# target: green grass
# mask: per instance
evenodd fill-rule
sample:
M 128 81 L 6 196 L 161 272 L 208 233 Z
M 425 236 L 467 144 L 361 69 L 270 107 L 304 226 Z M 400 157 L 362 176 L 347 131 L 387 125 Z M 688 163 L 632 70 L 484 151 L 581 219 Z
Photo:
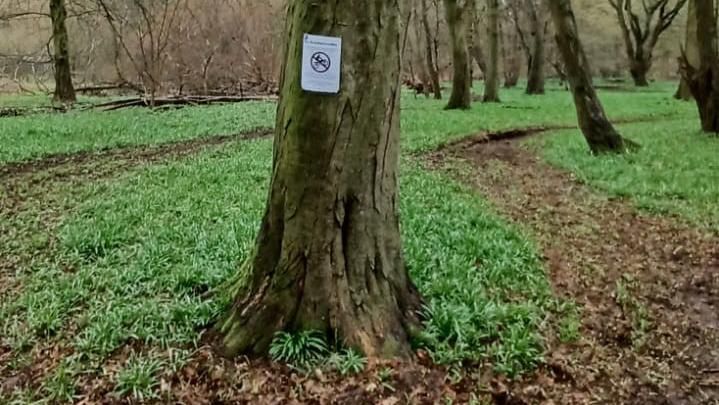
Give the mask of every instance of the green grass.
M 637 152 L 622 156 L 595 157 L 590 155 L 580 134 L 575 130 L 565 131 L 533 141 L 534 145 L 539 145 L 545 158 L 553 164 L 571 171 L 583 181 L 611 195 L 630 199 L 640 208 L 658 214 L 678 215 L 693 223 L 719 232 L 719 143 L 719 138 L 701 133 L 698 118 L 690 114 L 690 118 L 673 121 L 623 125 L 619 127 L 623 135 L 640 143 L 643 147 Z
M 233 276 L 253 245 L 266 198 L 271 161 L 271 140 L 256 140 L 228 144 L 182 160 L 166 162 L 124 173 L 115 179 L 62 190 L 53 199 L 66 202 L 73 209 L 63 212 L 56 249 L 51 257 L 31 260 L 15 274 L 23 288 L 4 293 L 0 308 L 0 342 L 14 349 L 13 368 L 28 364 L 30 349 L 57 342 L 75 353 L 47 376 L 39 392 L 19 392 L 17 396 L 64 399 L 75 395 L 75 380 L 80 375 L 106 372 L 115 385 L 115 395 L 152 399 L 161 376 L 182 366 L 208 326 L 227 308 L 227 298 L 213 293 Z M 563 313 L 558 332 L 562 342 L 579 340 L 580 313 L 553 299 L 537 250 L 528 236 L 502 219 L 471 190 L 452 181 L 444 171 L 428 172 L 413 155 L 474 132 L 540 125 L 568 125 L 576 122 L 570 94 L 553 88 L 543 97 L 529 97 L 517 89 L 503 92 L 504 104 L 476 105 L 469 111 L 442 111 L 444 103 L 405 94 L 402 115 L 401 226 L 407 266 L 427 302 L 428 321 L 421 342 L 439 364 L 488 362 L 498 371 L 514 376 L 542 362 L 544 330 L 550 313 Z M 697 220 L 716 217 L 717 185 L 716 141 L 696 134 L 693 105 L 673 101 L 666 85 L 663 91 L 601 92 L 610 116 L 625 119 L 675 117 L 676 121 L 622 126 L 624 133 L 645 145 L 639 153 L 624 157 L 591 158 L 577 130 L 543 138 L 542 149 L 549 160 L 578 173 L 583 179 L 609 192 L 633 197 L 643 206 L 662 211 L 683 213 Z M 160 112 L 136 109 L 107 113 L 85 112 L 0 119 L 0 162 L 21 160 L 53 153 L 100 149 L 117 145 L 142 145 L 235 132 L 273 124 L 274 106 L 269 103 L 244 103 Z M 41 233 L 22 242 L 29 251 L 43 248 L 52 238 Z M 36 227 L 33 210 L 10 222 L 9 229 L 26 220 L 28 229 Z M 130 350 L 129 357 L 116 356 L 122 350 Z
M 274 104 L 267 102 L 250 102 L 245 103 L 156 111 L 145 108 L 137 108 L 106 112 L 73 111 L 65 114 L 37 114 L 19 117 L 0 118 L 0 163 L 4 162 L 25 160 L 51 154 L 103 149 L 112 147 L 134 145 L 148 145 L 225 134 L 235 134 L 261 127 L 265 128 L 274 126 Z

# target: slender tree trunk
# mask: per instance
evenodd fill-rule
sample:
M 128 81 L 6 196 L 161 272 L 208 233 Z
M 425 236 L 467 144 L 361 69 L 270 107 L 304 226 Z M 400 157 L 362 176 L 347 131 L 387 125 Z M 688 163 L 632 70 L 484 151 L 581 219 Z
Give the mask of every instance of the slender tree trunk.
M 474 5 L 474 0 L 444 0 L 446 15 L 452 46 L 453 74 L 453 79 L 452 92 L 446 109 L 468 109 L 471 105 L 471 68 L 468 50 L 468 43 L 467 38 L 469 27 L 469 23 L 472 16 L 470 7 Z
M 533 42 L 529 62 L 528 79 L 526 93 L 532 95 L 545 94 L 545 30 L 544 17 L 541 12 L 541 5 L 539 6 L 540 11 L 534 0 L 527 0 L 527 9 L 530 17 Z
M 426 41 L 426 63 L 431 83 L 434 98 L 438 100 L 442 99 L 442 95 L 438 69 L 434 59 L 433 42 L 434 44 L 434 36 L 432 32 L 429 20 L 429 8 L 427 0 L 422 0 L 422 23 L 424 30 Z
M 229 315 L 221 326 L 226 354 L 265 354 L 276 331 L 319 330 L 329 339 L 363 351 L 369 357 L 411 356 L 410 338 L 419 328 L 417 312 L 421 307 L 420 297 L 409 277 L 402 259 L 398 217 L 397 175 L 399 152 L 400 39 L 398 2 L 393 0 L 312 2 L 301 0 L 291 0 L 288 7 L 287 44 L 281 77 L 281 94 L 276 123 L 273 168 L 268 202 L 253 255 L 247 263 L 249 278 L 243 293 L 239 293 Z M 300 88 L 300 78 L 303 37 L 305 33 L 342 37 L 342 81 L 340 94 L 335 95 L 307 93 Z
M 698 108 L 703 131 L 710 133 L 719 133 L 719 56 L 717 52 L 717 24 L 714 0 L 695 0 L 696 14 L 697 35 L 699 46 L 698 50 L 699 62 L 697 69 L 688 60 L 688 55 L 682 59 L 682 73 L 689 86 Z
M 688 4 L 687 21 L 685 35 L 684 54 L 686 57 L 687 63 L 695 69 L 699 67 L 699 40 L 697 34 L 697 17 L 695 0 L 689 0 Z M 683 76 L 680 79 L 680 84 L 676 94 L 675 93 L 675 98 L 687 101 L 693 100 L 693 98 L 689 84 Z M 681 58 L 680 60 L 680 67 L 681 65 Z
M 577 112 L 579 124 L 591 151 L 595 154 L 611 152 L 625 152 L 629 147 L 636 146 L 630 141 L 626 140 L 619 135 L 607 118 L 600 101 L 593 86 L 590 74 L 591 71 L 582 45 L 578 36 L 575 17 L 569 0 L 549 0 L 550 10 L 555 27 L 557 43 L 565 65 Z
M 486 77 L 486 72 L 487 66 L 481 41 L 480 34 L 480 29 L 481 25 L 478 16 L 477 8 L 475 3 L 472 12 L 473 17 L 472 20 L 472 39 L 469 50 L 471 58 L 475 61 L 481 72 L 483 77 Z
M 76 101 L 76 97 L 72 82 L 71 68 L 70 63 L 68 35 L 66 25 L 67 14 L 64 0 L 50 0 L 50 14 L 52 23 L 53 35 L 53 52 L 55 87 L 53 101 L 64 103 L 72 103 Z
M 488 27 L 489 55 L 487 70 L 485 77 L 485 90 L 483 102 L 499 102 L 499 58 L 500 54 L 499 49 L 499 0 L 487 0 L 488 12 Z

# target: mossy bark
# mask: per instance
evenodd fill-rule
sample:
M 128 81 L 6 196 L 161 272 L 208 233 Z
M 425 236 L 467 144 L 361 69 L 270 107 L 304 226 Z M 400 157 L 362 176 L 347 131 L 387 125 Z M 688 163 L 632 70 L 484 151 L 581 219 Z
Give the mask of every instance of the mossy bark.
M 555 28 L 557 42 L 566 70 L 573 95 L 578 118 L 579 125 L 592 152 L 598 154 L 610 152 L 620 153 L 638 145 L 626 140 L 617 132 L 609 121 L 594 88 L 590 74 L 591 70 L 578 34 L 575 17 L 569 0 L 549 0 L 550 9 Z
M 54 68 L 55 88 L 53 98 L 54 102 L 67 103 L 72 103 L 76 101 L 76 97 L 72 81 L 69 51 L 69 40 L 66 26 L 67 12 L 65 6 L 65 0 L 50 0 L 50 14 L 52 23 L 53 37 L 53 54 Z
M 489 54 L 487 70 L 485 77 L 485 91 L 483 99 L 484 102 L 499 102 L 499 88 L 500 84 L 499 79 L 499 59 L 500 55 L 499 48 L 499 37 L 500 33 L 499 20 L 499 0 L 487 0 L 488 20 L 488 34 L 487 32 Z
M 545 94 L 545 18 L 542 12 L 542 6 L 535 3 L 535 0 L 526 0 L 527 6 L 527 11 L 531 23 L 532 37 L 532 41 L 531 50 L 529 56 L 529 61 L 526 93 L 532 95 Z
M 719 55 L 717 51 L 717 27 L 716 12 L 714 0 L 695 0 L 696 12 L 696 24 L 698 44 L 698 67 L 694 66 L 688 59 L 688 55 L 682 59 L 682 74 L 687 83 L 696 102 L 700 117 L 701 125 L 704 132 L 713 133 L 719 133 Z
M 320 330 L 330 339 L 360 350 L 370 357 L 411 356 L 410 339 L 420 326 L 418 315 L 421 299 L 407 272 L 402 259 L 398 217 L 397 177 L 399 153 L 400 38 L 398 2 L 391 0 L 341 0 L 326 2 L 291 0 L 288 6 L 287 44 L 281 79 L 281 92 L 276 125 L 271 183 L 267 205 L 254 252 L 249 262 L 250 275 L 247 286 L 237 296 L 229 314 L 220 325 L 226 354 L 266 355 L 274 334 L 279 331 Z M 341 93 L 335 95 L 312 94 L 300 89 L 302 38 L 305 33 L 343 37 Z
M 447 22 L 450 34 L 452 49 L 453 75 L 452 92 L 448 103 L 445 109 L 466 109 L 470 108 L 472 99 L 471 94 L 471 67 L 469 55 L 468 36 L 471 20 L 473 16 L 474 0 L 444 0 Z

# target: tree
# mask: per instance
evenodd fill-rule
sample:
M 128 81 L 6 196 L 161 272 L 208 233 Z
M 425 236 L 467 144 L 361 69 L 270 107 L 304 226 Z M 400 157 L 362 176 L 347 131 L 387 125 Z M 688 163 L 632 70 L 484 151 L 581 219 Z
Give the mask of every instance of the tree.
M 695 69 L 699 67 L 699 45 L 700 47 L 699 39 L 697 35 L 697 25 L 696 0 L 689 0 L 688 4 L 687 19 L 685 34 L 685 42 L 683 51 L 686 58 L 686 62 Z M 675 98 L 687 101 L 692 100 L 692 94 L 687 81 L 682 77 L 680 80 L 680 84 L 676 94 L 675 93 Z M 682 59 L 680 56 L 679 60 L 681 67 Z
M 621 30 L 630 67 L 630 73 L 636 86 L 649 86 L 647 75 L 651 68 L 654 49 L 662 33 L 669 28 L 688 0 L 675 0 L 674 6 L 670 6 L 670 0 L 642 0 L 642 8 L 644 16 L 643 21 L 634 10 L 632 0 L 608 0 L 609 4 L 614 8 Z
M 487 70 L 485 76 L 485 92 L 483 102 L 499 102 L 499 34 L 500 30 L 499 23 L 499 0 L 487 0 L 488 18 L 488 27 L 489 55 Z
M 485 75 L 487 66 L 483 48 L 482 47 L 481 39 L 479 36 L 481 24 L 478 9 L 475 4 L 472 11 L 473 13 L 471 32 L 471 39 L 469 47 L 469 50 L 471 57 L 476 63 L 483 75 Z
M 439 73 L 435 56 L 437 47 L 437 35 L 433 34 L 429 20 L 429 9 L 428 0 L 421 0 L 421 18 L 425 36 L 425 58 L 433 93 L 435 99 L 440 100 L 442 96 Z
M 592 153 L 599 154 L 610 152 L 622 153 L 637 145 L 619 135 L 607 118 L 603 108 L 594 88 L 590 74 L 591 70 L 578 34 L 575 17 L 569 0 L 548 0 L 552 18 L 555 27 L 557 44 L 563 60 L 570 85 L 574 98 L 579 124 Z
M 532 43 L 528 57 L 528 73 L 526 94 L 545 94 L 545 75 L 544 71 L 545 63 L 545 27 L 546 25 L 542 10 L 541 4 L 537 4 L 535 0 L 525 0 L 527 13 L 530 21 Z
M 467 37 L 469 32 L 471 21 L 474 15 L 474 0 L 444 0 L 447 22 L 449 30 L 452 49 L 453 73 L 453 79 L 452 92 L 446 109 L 468 109 L 471 105 L 471 61 L 469 57 L 469 49 Z
M 291 0 L 288 6 L 285 50 L 276 127 L 272 175 L 267 205 L 253 254 L 246 264 L 249 270 L 246 286 L 237 295 L 229 315 L 220 326 L 227 354 L 265 354 L 275 333 L 279 331 L 319 330 L 329 339 L 363 351 L 369 357 L 410 356 L 410 340 L 419 326 L 420 297 L 409 277 L 402 259 L 398 217 L 397 175 L 399 154 L 400 38 L 398 2 L 393 0 L 314 2 Z M 341 89 L 338 95 L 316 94 L 303 91 L 300 86 L 302 43 L 304 33 L 342 37 Z
M 54 101 L 64 103 L 75 103 L 76 97 L 72 81 L 72 76 L 70 63 L 68 34 L 66 26 L 67 13 L 64 0 L 50 0 L 50 15 L 52 23 L 54 53 L 52 57 L 54 65 L 55 88 L 53 98 Z
M 700 117 L 702 129 L 706 132 L 719 133 L 719 57 L 717 51 L 717 24 L 714 0 L 695 0 L 696 12 L 696 33 L 698 41 L 698 67 L 694 67 L 686 55 L 682 59 L 681 69 L 683 78 L 687 82 L 693 96 L 696 101 Z

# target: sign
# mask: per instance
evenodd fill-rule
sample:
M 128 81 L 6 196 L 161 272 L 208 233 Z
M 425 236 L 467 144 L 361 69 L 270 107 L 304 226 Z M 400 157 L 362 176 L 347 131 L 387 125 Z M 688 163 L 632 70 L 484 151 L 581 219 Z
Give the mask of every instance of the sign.
M 301 86 L 303 90 L 311 92 L 337 94 L 340 90 L 341 56 L 341 38 L 337 37 L 333 37 L 305 34 L 303 40 Z

